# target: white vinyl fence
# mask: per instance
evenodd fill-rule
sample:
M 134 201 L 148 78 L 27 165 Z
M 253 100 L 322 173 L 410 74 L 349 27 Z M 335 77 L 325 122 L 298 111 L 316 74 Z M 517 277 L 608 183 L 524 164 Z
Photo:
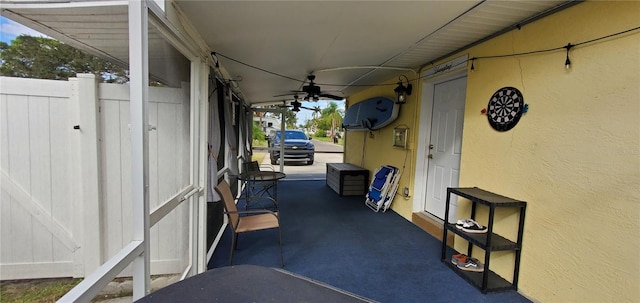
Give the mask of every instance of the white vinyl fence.
M 58 81 L 0 77 L 0 280 L 63 277 L 85 277 L 131 241 L 131 209 L 129 111 L 129 86 L 98 83 L 93 75 L 84 74 L 67 81 Z M 189 117 L 189 86 L 187 82 L 182 88 L 150 88 L 149 124 L 149 181 L 150 205 L 151 211 L 190 184 Z M 151 274 L 181 273 L 189 264 L 189 205 L 182 204 L 151 228 Z M 130 275 L 128 268 L 121 275 Z

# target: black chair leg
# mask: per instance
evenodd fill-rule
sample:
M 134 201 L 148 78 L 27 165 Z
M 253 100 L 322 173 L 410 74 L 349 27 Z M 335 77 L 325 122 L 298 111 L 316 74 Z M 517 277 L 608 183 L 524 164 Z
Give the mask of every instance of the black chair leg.
M 237 235 L 234 231 L 232 235 L 232 240 L 230 252 L 229 265 L 232 265 L 233 255 L 234 251 L 237 247 Z
M 279 237 L 279 245 L 280 251 L 281 263 L 281 267 L 284 267 L 284 262 L 282 246 L 282 240 L 281 231 L 280 227 L 278 227 Z

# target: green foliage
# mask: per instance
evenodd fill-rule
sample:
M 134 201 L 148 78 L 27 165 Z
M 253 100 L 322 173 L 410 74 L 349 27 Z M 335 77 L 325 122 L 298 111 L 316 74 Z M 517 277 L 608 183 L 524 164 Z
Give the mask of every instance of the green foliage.
M 10 44 L 0 43 L 0 75 L 13 77 L 66 80 L 70 77 L 75 77 L 77 73 L 94 73 L 106 82 L 121 83 L 128 82 L 127 72 L 122 68 L 112 63 L 74 48 L 53 39 L 20 35 Z
M 343 121 L 344 113 L 340 108 L 339 110 L 337 103 L 333 102 L 329 102 L 329 106 L 321 110 L 320 117 L 316 119 L 317 127 L 316 136 L 326 137 L 326 131 L 328 131 L 332 134 L 335 134 L 341 127 Z
M 285 127 L 288 129 L 294 129 L 296 128 L 297 120 L 296 112 L 294 112 L 289 108 L 288 108 L 284 111 L 285 123 Z M 265 117 L 273 117 L 279 119 L 280 119 L 280 114 L 269 113 L 265 113 Z M 278 109 L 281 107 L 278 105 L 272 105 L 270 106 L 266 106 L 263 108 L 269 108 Z M 277 126 L 275 126 L 279 129 L 281 127 Z
M 31 280 L 23 283 L 3 282 L 0 291 L 0 298 L 3 303 L 20 302 L 54 302 L 64 295 L 81 281 L 83 279 L 72 279 L 51 279 Z
M 285 118 L 285 125 L 287 129 L 294 129 L 296 128 L 297 118 L 296 113 L 291 110 L 288 108 L 285 112 L 284 114 Z
M 260 126 L 256 123 L 253 123 L 252 135 L 252 139 L 254 140 L 263 141 L 265 140 L 265 136 L 264 132 Z

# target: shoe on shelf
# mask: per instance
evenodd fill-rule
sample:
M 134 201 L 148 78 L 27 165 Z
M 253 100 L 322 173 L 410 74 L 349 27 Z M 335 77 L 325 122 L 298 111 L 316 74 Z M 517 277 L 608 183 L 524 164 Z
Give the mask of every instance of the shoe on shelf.
M 462 270 L 466 271 L 477 272 L 483 272 L 484 270 L 484 265 L 477 260 L 478 259 L 468 257 L 465 263 L 461 263 L 457 264 L 457 267 Z
M 466 263 L 468 258 L 469 258 L 467 255 L 463 254 L 459 253 L 461 254 L 456 254 L 452 256 L 451 261 L 454 265 L 458 266 Z
M 475 221 L 471 219 L 459 219 L 461 220 L 457 220 L 456 224 L 456 228 L 458 229 L 462 229 L 465 224 L 470 224 L 475 223 Z
M 487 227 L 483 226 L 476 222 L 472 220 L 471 221 L 473 222 L 469 223 L 469 222 L 463 224 L 461 229 L 466 232 L 469 233 L 486 233 L 487 231 Z

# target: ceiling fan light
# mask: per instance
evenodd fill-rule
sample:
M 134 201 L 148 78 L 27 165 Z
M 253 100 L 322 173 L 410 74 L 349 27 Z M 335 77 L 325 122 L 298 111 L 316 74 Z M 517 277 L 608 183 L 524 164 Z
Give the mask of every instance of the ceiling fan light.
M 296 101 L 295 101 L 290 104 L 293 106 L 292 111 L 297 112 L 299 112 L 302 105 L 300 102 Z

